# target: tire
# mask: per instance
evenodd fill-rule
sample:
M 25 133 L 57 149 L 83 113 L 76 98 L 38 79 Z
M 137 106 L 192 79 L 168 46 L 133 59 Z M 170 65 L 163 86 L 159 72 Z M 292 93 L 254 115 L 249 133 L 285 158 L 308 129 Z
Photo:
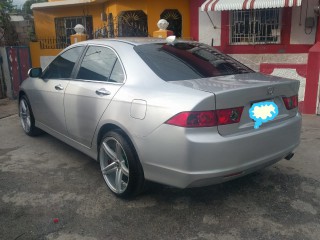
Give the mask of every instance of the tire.
M 133 146 L 122 131 L 118 130 L 107 132 L 103 137 L 101 143 L 99 147 L 99 154 L 98 156 L 100 164 L 102 175 L 109 189 L 118 197 L 126 199 L 131 198 L 137 195 L 143 191 L 145 179 L 144 178 L 143 170 L 135 150 Z
M 20 121 L 23 129 L 26 134 L 30 136 L 36 136 L 42 133 L 42 130 L 38 129 L 40 128 L 35 127 L 35 121 L 31 107 L 31 106 L 28 99 L 24 94 L 23 96 L 21 96 L 19 103 L 19 111 Z

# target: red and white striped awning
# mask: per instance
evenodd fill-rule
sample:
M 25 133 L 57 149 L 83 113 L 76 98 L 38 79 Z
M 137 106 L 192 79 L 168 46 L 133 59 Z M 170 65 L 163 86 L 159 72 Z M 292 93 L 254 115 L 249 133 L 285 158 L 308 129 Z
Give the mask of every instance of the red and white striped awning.
M 215 11 L 236 10 L 256 9 L 275 8 L 292 7 L 297 6 L 301 6 L 301 1 L 303 0 L 206 0 L 201 6 L 201 11 Z

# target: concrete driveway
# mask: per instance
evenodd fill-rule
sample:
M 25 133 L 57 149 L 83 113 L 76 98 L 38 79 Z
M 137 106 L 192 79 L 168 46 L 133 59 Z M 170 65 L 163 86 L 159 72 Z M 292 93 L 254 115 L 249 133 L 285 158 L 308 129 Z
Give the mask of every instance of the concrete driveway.
M 0 240 L 33 239 L 59 240 L 134 239 L 186 239 L 190 240 L 211 239 L 218 240 L 255 239 L 298 239 L 320 239 L 320 116 L 304 116 L 301 144 L 294 158 L 290 161 L 284 160 L 271 167 L 240 179 L 218 185 L 202 188 L 181 190 L 160 185 L 154 184 L 148 192 L 132 201 L 125 201 L 115 198 L 108 190 L 101 176 L 98 163 L 56 139 L 46 134 L 36 138 L 30 138 L 24 134 L 19 124 L 18 115 L 0 118 Z

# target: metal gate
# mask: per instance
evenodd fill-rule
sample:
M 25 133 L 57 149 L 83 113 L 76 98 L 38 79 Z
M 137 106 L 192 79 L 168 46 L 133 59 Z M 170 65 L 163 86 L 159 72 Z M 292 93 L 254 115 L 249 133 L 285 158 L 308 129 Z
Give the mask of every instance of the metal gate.
M 31 63 L 30 52 L 29 47 L 23 46 L 14 46 L 12 47 L 6 47 L 8 62 L 10 73 L 11 82 L 13 97 L 15 98 L 17 97 L 19 92 L 19 88 L 23 80 L 25 80 L 28 76 L 28 71 L 31 67 Z
M 319 86 L 318 95 L 318 109 L 316 113 L 318 115 L 320 115 L 320 75 L 319 77 L 319 81 L 318 88 Z

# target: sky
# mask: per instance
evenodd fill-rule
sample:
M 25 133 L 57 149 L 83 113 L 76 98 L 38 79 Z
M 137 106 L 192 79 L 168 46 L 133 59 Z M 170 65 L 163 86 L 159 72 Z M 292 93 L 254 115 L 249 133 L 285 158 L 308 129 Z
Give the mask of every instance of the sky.
M 21 7 L 22 7 L 24 3 L 26 0 L 13 0 L 13 5 L 17 5 L 19 9 Z

